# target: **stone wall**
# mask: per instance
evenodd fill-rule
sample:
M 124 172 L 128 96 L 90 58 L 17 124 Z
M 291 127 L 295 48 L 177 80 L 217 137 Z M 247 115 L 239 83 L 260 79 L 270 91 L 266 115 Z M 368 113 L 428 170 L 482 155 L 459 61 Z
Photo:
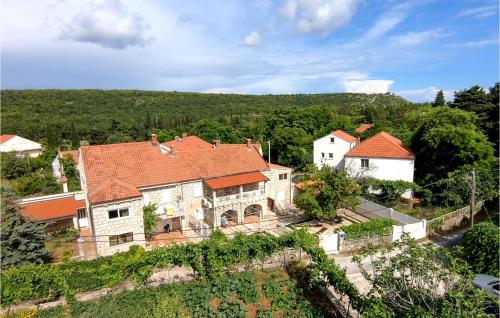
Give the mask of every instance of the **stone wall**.
M 288 168 L 281 168 L 277 169 L 272 169 L 268 171 L 261 172 L 269 178 L 269 180 L 266 184 L 266 193 L 267 197 L 273 199 L 277 205 L 285 206 L 286 205 L 292 203 L 291 192 L 292 188 L 291 175 L 292 169 Z M 287 179 L 279 180 L 279 175 L 287 172 L 288 176 Z
M 96 247 L 98 256 L 104 256 L 123 251 L 127 251 L 131 245 L 136 245 L 145 246 L 145 242 L 143 220 L 143 200 L 141 198 L 100 205 L 92 207 L 92 213 L 94 224 L 93 228 L 96 239 Z M 122 234 L 132 232 L 134 241 L 113 246 L 110 246 L 109 240 L 109 236 Z M 129 208 L 129 216 L 121 218 L 111 219 L 108 218 L 108 211 L 120 208 Z

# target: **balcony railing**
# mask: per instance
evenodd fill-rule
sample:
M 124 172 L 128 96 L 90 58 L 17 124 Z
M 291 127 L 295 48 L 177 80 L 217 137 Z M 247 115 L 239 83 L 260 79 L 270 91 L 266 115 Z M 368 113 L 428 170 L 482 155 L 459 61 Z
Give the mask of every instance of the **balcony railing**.
M 265 190 L 266 189 L 262 188 L 257 190 L 245 192 L 240 193 L 226 196 L 218 197 L 215 198 L 215 204 L 220 203 L 224 203 L 246 199 L 257 197 L 266 195 L 265 194 Z M 210 203 L 213 200 L 209 199 L 208 199 Z

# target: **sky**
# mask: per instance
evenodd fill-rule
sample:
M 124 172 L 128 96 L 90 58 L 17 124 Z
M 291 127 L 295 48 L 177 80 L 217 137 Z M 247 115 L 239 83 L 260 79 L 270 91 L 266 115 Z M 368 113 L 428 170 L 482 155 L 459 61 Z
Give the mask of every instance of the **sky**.
M 92 0 L 1 0 L 1 85 L 3 89 L 128 89 L 217 93 L 263 94 L 326 93 L 334 92 L 395 93 L 413 101 L 421 102 L 433 100 L 437 91 L 442 89 L 447 99 L 452 98 L 455 91 L 477 85 L 487 88 L 493 86 L 499 77 L 498 45 L 499 9 L 497 0 L 410 0 L 406 1 L 386 0 L 219 0 L 215 1 L 197 0 Z

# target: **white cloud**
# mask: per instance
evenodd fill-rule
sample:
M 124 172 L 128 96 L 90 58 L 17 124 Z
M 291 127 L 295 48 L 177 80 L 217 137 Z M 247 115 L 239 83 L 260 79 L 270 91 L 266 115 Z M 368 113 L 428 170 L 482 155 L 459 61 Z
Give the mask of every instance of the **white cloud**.
M 248 46 L 256 46 L 262 43 L 262 37 L 260 33 L 256 31 L 255 31 L 246 36 L 244 40 L 244 44 Z
M 118 0 L 108 0 L 102 4 L 90 3 L 84 6 L 80 13 L 75 16 L 70 24 L 62 26 L 61 39 L 67 39 L 79 42 L 84 42 L 96 44 L 105 47 L 117 49 L 122 49 L 131 46 L 143 46 L 149 43 L 150 41 L 145 34 L 149 27 L 140 16 L 128 12 L 124 5 Z
M 429 102 L 434 101 L 436 95 L 440 89 L 436 87 L 432 86 L 426 88 L 411 90 L 407 90 L 396 92 L 395 94 L 399 95 L 411 101 L 416 102 Z M 453 99 L 454 94 L 454 90 L 448 90 L 442 89 L 445 96 L 445 100 L 449 101 Z
M 356 12 L 359 0 L 287 0 L 279 10 L 280 14 L 286 17 L 292 21 L 299 32 L 304 33 L 319 33 L 325 35 L 330 33 L 342 26 L 348 23 Z
M 496 39 L 485 39 L 481 40 L 469 41 L 466 42 L 450 44 L 447 46 L 454 47 L 468 47 L 473 48 L 486 46 L 490 45 L 494 45 L 498 44 L 498 40 Z
M 490 6 L 485 6 L 461 10 L 457 15 L 457 17 L 469 17 L 482 18 L 491 16 L 495 15 L 498 11 L 498 6 L 496 5 L 488 5 Z
M 412 32 L 408 32 L 408 33 L 392 37 L 390 40 L 395 45 L 404 46 L 408 46 L 421 44 L 435 38 L 447 36 L 439 30 L 428 30 L 430 31 Z
M 390 87 L 394 82 L 393 80 L 381 80 L 359 79 L 352 79 L 350 80 L 345 80 L 342 84 L 346 92 L 353 93 L 365 93 L 369 94 L 380 93 L 384 93 L 388 92 Z

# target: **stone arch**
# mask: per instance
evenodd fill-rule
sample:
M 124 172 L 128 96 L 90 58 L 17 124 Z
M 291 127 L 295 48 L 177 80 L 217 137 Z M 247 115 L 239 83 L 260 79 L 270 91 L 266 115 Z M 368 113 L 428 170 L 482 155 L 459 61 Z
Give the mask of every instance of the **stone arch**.
M 221 223 L 221 226 L 229 226 L 238 224 L 238 216 L 239 212 L 236 210 L 226 210 L 225 212 L 221 214 L 220 219 Z
M 244 211 L 244 223 L 250 223 L 257 222 L 261 219 L 263 209 L 261 204 L 253 204 L 248 206 L 247 206 Z

